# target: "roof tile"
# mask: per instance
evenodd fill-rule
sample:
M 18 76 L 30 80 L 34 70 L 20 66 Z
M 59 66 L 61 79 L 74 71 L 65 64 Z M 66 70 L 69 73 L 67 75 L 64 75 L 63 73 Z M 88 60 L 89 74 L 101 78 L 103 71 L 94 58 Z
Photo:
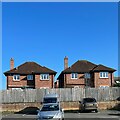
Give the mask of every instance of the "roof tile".
M 56 72 L 46 67 L 42 67 L 42 66 L 34 62 L 26 62 L 21 65 L 11 70 L 7 71 L 4 73 L 5 75 L 9 74 L 13 74 L 11 73 L 16 74 L 14 73 L 19 74 L 26 74 L 39 73 L 49 73 L 56 74 Z

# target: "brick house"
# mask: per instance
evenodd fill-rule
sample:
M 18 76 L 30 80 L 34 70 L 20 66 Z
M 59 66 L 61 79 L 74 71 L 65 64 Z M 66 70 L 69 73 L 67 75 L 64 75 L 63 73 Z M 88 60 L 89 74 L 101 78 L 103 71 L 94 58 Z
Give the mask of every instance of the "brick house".
M 76 62 L 70 67 L 68 67 L 68 59 L 66 56 L 64 59 L 64 69 L 58 77 L 57 79 L 59 80 L 59 88 L 69 88 L 78 87 L 82 88 L 89 87 L 96 87 L 94 88 L 103 87 L 108 87 L 113 86 L 114 82 L 114 73 L 116 70 L 112 68 L 110 68 L 101 64 L 97 65 L 88 61 L 84 60 L 79 60 Z
M 4 75 L 6 76 L 7 80 L 7 89 L 11 89 L 28 88 L 36 89 L 39 88 L 53 88 L 54 86 L 54 78 L 56 74 L 56 72 L 46 67 L 40 65 L 34 62 L 26 62 L 19 66 L 15 68 L 14 67 L 14 61 L 12 58 L 10 61 L 10 70 L 5 72 Z

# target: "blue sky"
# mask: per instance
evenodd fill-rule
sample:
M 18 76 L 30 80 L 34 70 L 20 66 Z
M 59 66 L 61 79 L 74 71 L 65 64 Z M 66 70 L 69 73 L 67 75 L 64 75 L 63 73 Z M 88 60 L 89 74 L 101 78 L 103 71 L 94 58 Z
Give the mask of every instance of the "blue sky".
M 3 10 L 2 8 L 2 63 L 3 61 L 2 68 L 2 72 L 9 70 L 10 66 L 10 57 L 14 58 L 15 62 L 15 67 L 16 67 L 23 63 L 27 61 L 34 61 L 53 70 L 57 71 L 56 78 L 64 68 L 63 60 L 65 56 L 68 56 L 69 67 L 78 60 L 87 60 L 92 62 L 96 64 L 102 64 L 114 68 L 118 71 L 118 3 L 111 3 L 107 2 L 99 3 L 100 2 L 92 3 L 86 2 L 72 3 L 74 2 L 69 3 L 65 2 L 61 3 L 53 3 L 55 2 L 47 3 L 40 2 L 38 3 L 28 3 L 23 2 L 19 3 L 2 3 Z M 6 79 L 4 75 L 3 76 L 2 89 L 6 89 Z M 115 76 L 118 76 L 118 72 L 115 72 Z

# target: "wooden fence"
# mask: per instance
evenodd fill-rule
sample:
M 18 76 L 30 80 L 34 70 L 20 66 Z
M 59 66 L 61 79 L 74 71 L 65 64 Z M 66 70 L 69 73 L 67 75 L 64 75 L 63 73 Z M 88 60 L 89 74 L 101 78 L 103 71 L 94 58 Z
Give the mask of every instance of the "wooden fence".
M 0 91 L 0 93 L 2 96 L 2 103 L 18 103 L 35 102 L 41 102 L 43 98 L 44 95 L 50 93 L 57 93 L 60 97 L 60 101 L 80 101 L 82 98 L 87 97 L 92 97 L 96 98 L 96 100 L 100 102 L 103 101 L 110 101 L 115 100 L 119 98 L 120 98 L 120 87 L 115 87 L 111 88 L 111 87 L 109 88 L 85 88 L 87 89 L 79 88 L 68 88 L 52 89 L 31 89 L 15 90 L 4 90 Z

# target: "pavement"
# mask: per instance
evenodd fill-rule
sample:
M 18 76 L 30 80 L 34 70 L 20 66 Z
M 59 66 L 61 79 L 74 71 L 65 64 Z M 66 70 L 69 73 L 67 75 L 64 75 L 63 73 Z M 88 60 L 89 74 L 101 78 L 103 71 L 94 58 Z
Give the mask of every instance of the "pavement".
M 120 120 L 120 111 L 110 110 L 105 110 L 103 111 L 99 111 L 98 113 L 92 112 L 82 113 L 76 112 L 72 113 L 74 112 L 65 112 L 65 120 Z M 33 120 L 37 120 L 37 115 L 35 114 L 18 114 L 10 113 L 12 114 L 7 114 L 2 116 L 2 120 L 28 120 L 26 119 Z

